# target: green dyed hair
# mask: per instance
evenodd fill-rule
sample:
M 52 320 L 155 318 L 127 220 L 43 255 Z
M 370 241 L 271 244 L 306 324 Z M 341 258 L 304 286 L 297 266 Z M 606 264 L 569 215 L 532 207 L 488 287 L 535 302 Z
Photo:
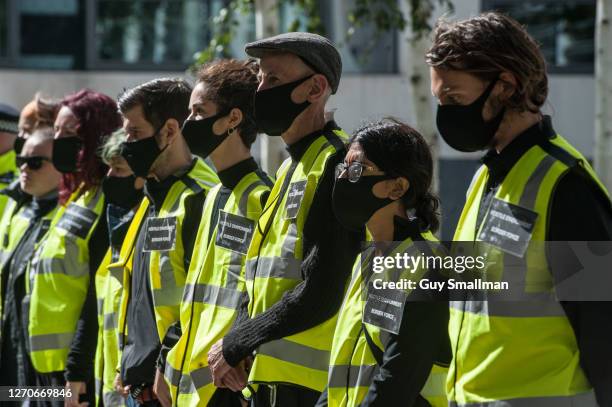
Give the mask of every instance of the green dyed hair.
M 127 139 L 127 135 L 123 129 L 119 129 L 107 137 L 102 145 L 100 149 L 100 156 L 102 160 L 105 164 L 110 165 L 110 162 L 121 155 L 122 145 Z

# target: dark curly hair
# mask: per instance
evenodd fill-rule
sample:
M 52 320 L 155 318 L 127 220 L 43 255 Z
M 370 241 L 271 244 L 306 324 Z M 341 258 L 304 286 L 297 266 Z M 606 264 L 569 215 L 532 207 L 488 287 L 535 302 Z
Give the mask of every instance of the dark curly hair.
M 439 229 L 439 199 L 431 191 L 433 171 L 433 160 L 428 144 L 419 132 L 405 123 L 393 118 L 386 118 L 380 121 L 372 123 L 358 129 L 350 141 L 359 143 L 367 158 L 375 164 L 379 169 L 392 176 L 405 177 L 409 182 L 409 190 L 401 197 L 406 209 L 415 209 L 415 216 L 422 222 L 423 230 L 430 229 L 433 233 Z
M 224 59 L 215 61 L 204 65 L 197 71 L 197 83 L 203 83 L 207 86 L 208 96 L 217 105 L 218 113 L 227 113 L 234 108 L 240 109 L 243 116 L 242 122 L 237 126 L 244 144 L 248 147 L 255 141 L 257 133 L 254 115 L 254 98 L 258 85 L 258 76 L 259 64 L 254 60 L 241 61 L 233 59 Z
M 426 55 L 426 61 L 431 67 L 464 71 L 487 81 L 495 80 L 502 71 L 512 72 L 517 81 L 516 91 L 504 104 L 508 107 L 522 112 L 527 111 L 537 113 L 546 100 L 548 92 L 548 82 L 545 59 L 537 43 L 517 21 L 506 15 L 496 12 L 487 12 L 472 18 L 456 22 L 450 22 L 444 19 L 438 21 L 435 28 L 433 44 Z
M 115 102 L 110 96 L 87 89 L 66 96 L 61 102 L 61 106 L 67 106 L 78 120 L 77 136 L 81 139 L 83 146 L 79 154 L 77 164 L 77 173 L 63 174 L 60 186 L 60 202 L 64 203 L 79 186 L 83 183 L 83 192 L 100 184 L 107 171 L 107 167 L 101 160 L 97 152 L 105 137 L 120 127 L 122 122 Z

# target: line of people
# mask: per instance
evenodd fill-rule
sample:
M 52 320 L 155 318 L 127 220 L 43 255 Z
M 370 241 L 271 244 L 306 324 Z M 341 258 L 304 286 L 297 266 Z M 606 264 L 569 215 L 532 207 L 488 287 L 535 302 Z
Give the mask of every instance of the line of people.
M 286 33 L 245 45 L 249 61 L 219 60 L 200 67 L 193 87 L 183 79 L 159 78 L 126 90 L 116 100 L 92 90 L 81 90 L 57 102 L 37 97 L 20 112 L 0 105 L 0 172 L 2 217 L 0 221 L 0 386 L 54 386 L 70 389 L 70 396 L 54 401 L 30 400 L 27 405 L 106 406 L 426 406 L 612 406 L 612 303 L 558 301 L 547 308 L 534 301 L 518 301 L 499 306 L 481 297 L 404 301 L 393 316 L 394 323 L 369 317 L 368 276 L 362 271 L 373 255 L 361 243 L 396 242 L 385 254 L 392 255 L 437 242 L 439 200 L 432 191 L 434 164 L 429 147 L 417 130 L 397 120 L 385 119 L 363 126 L 349 136 L 326 112 L 327 101 L 339 89 L 342 67 L 341 55 L 329 40 L 313 33 Z M 490 250 L 484 274 L 509 277 L 523 266 L 524 281 L 539 281 L 538 290 L 549 293 L 562 277 L 552 273 L 555 257 L 538 249 L 538 241 L 612 241 L 612 208 L 609 195 L 584 156 L 553 130 L 551 119 L 540 112 L 549 91 L 544 59 L 536 43 L 516 21 L 499 13 L 486 13 L 460 22 L 439 21 L 426 60 L 438 106 L 437 127 L 447 144 L 460 151 L 488 150 L 469 187 L 454 241 L 477 242 L 504 225 L 490 218 L 491 207 L 525 229 L 526 244 L 521 254 L 508 251 L 503 238 Z M 273 176 L 264 173 L 250 152 L 258 133 L 283 139 L 289 156 Z M 439 270 L 420 268 L 419 277 L 440 280 Z

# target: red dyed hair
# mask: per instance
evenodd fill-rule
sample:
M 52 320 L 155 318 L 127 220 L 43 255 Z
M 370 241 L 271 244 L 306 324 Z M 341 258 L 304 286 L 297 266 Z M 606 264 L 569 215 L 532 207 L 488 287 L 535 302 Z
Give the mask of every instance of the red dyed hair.
M 83 183 L 82 193 L 100 184 L 107 171 L 107 167 L 98 155 L 98 151 L 105 137 L 120 127 L 122 123 L 115 100 L 106 95 L 88 89 L 84 89 L 67 96 L 62 100 L 61 105 L 69 108 L 78 120 L 79 124 L 77 134 L 83 143 L 83 147 L 79 155 L 77 163 L 77 172 L 72 174 L 63 174 L 60 186 L 59 198 L 61 203 L 66 202 L 72 193 Z

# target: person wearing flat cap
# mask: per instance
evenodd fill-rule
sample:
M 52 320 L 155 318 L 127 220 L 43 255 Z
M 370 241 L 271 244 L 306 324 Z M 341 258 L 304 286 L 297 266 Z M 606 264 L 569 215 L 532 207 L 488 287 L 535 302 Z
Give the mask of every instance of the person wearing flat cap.
M 13 148 L 18 132 L 18 125 L 20 112 L 11 106 L 6 104 L 0 103 L 0 214 L 3 214 L 9 196 L 1 191 L 10 185 L 17 178 L 18 172 L 16 164 L 16 155 Z
M 241 391 L 258 406 L 313 406 L 326 385 L 330 352 L 336 318 L 354 259 L 358 253 L 364 230 L 347 230 L 334 218 L 331 199 L 336 166 L 344 161 L 347 136 L 333 120 L 327 122 L 325 108 L 328 98 L 338 90 L 342 66 L 340 55 L 334 45 L 326 38 L 312 33 L 292 32 L 246 44 L 246 54 L 260 60 L 260 81 L 255 100 L 255 117 L 259 131 L 270 137 L 281 137 L 287 146 L 289 157 L 277 172 L 276 181 L 258 223 L 254 225 L 253 237 L 247 252 L 245 270 L 247 291 L 231 331 L 211 348 L 208 359 L 214 385 Z

